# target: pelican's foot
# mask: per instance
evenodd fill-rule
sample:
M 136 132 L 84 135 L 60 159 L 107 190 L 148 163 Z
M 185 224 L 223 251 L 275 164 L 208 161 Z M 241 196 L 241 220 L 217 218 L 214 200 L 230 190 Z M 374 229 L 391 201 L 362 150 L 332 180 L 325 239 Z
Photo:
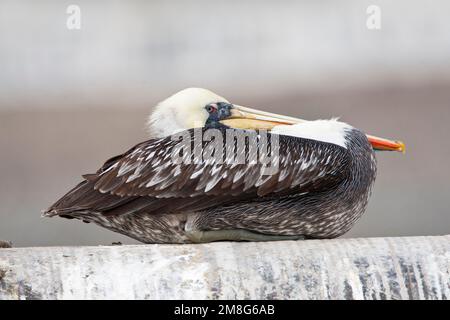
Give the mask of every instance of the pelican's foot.
M 284 235 L 274 235 L 264 234 L 242 229 L 233 229 L 231 230 L 198 231 L 190 231 L 187 235 L 190 240 L 194 243 L 204 243 L 218 241 L 272 241 L 295 240 L 305 240 L 304 236 L 296 236 Z

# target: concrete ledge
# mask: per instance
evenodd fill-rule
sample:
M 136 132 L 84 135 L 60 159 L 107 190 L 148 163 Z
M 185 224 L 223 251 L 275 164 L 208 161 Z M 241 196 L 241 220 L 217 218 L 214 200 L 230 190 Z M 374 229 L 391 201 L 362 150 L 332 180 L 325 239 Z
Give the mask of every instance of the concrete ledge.
M 256 243 L 233 243 L 229 242 L 195 245 L 150 245 L 91 247 L 57 247 L 0 249 L 0 299 L 318 299 L 446 299 L 450 297 L 450 236 L 430 237 L 380 238 L 296 241 Z

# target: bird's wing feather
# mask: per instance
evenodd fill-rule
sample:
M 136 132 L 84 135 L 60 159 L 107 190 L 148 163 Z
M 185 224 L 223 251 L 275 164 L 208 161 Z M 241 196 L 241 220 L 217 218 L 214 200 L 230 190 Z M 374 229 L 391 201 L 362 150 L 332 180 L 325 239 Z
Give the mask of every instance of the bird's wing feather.
M 180 198 L 202 196 L 206 195 L 213 196 L 225 195 L 236 196 L 248 193 L 262 196 L 275 192 L 281 192 L 296 188 L 308 192 L 327 189 L 342 180 L 348 172 L 349 157 L 346 149 L 335 145 L 304 139 L 286 136 L 279 136 L 279 170 L 273 174 L 267 175 L 261 162 L 248 163 L 248 156 L 244 163 L 227 162 L 225 158 L 227 139 L 220 145 L 223 150 L 223 157 L 212 157 L 211 160 L 195 163 L 192 158 L 190 162 L 175 163 L 172 159 L 172 155 L 180 141 L 173 140 L 169 137 L 164 139 L 152 140 L 139 144 L 121 156 L 109 160 L 97 173 L 97 177 L 91 180 L 95 183 L 94 188 L 100 192 L 121 196 L 148 196 L 160 198 Z M 203 142 L 203 150 L 211 146 L 212 142 Z M 194 137 L 193 130 L 189 130 L 189 137 Z M 194 148 L 194 139 L 191 146 Z
M 344 179 L 349 172 L 349 155 L 346 149 L 336 145 L 305 139 L 279 135 L 279 169 L 275 174 L 267 175 L 261 162 L 249 164 L 247 160 L 242 163 L 211 160 L 203 162 L 179 163 L 173 162 L 171 156 L 179 142 L 170 138 L 148 140 L 137 145 L 125 153 L 110 159 L 94 174 L 85 175 L 85 180 L 60 199 L 43 214 L 48 215 L 61 215 L 69 217 L 76 212 L 99 212 L 106 215 L 119 215 L 136 212 L 157 213 L 161 214 L 181 211 L 192 212 L 239 201 L 254 200 L 264 196 L 281 196 L 294 194 L 311 193 L 330 190 Z M 225 154 L 228 140 L 225 139 L 221 145 Z M 187 130 L 188 136 L 194 138 L 194 130 Z M 203 150 L 212 144 L 210 142 L 203 142 Z M 195 143 L 192 139 L 192 151 Z

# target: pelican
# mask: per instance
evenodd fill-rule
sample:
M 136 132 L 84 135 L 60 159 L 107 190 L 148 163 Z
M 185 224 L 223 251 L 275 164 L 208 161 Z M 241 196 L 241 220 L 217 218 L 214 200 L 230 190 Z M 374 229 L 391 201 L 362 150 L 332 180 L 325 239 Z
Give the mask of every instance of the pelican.
M 83 175 L 83 180 L 42 214 L 47 217 L 58 216 L 96 224 L 146 243 L 196 243 L 216 241 L 267 241 L 338 237 L 347 232 L 365 211 L 376 176 L 375 150 L 404 152 L 405 147 L 402 142 L 379 138 L 365 133 L 337 119 L 309 121 L 262 111 L 237 105 L 206 89 L 187 88 L 161 102 L 155 107 L 148 120 L 150 139 L 138 144 L 122 154 L 109 159 L 94 173 Z M 194 139 L 196 132 L 207 134 L 210 130 L 223 135 L 223 139 L 201 139 L 200 146 L 202 152 L 215 144 L 214 155 L 203 161 L 175 161 L 174 153 L 181 159 L 193 159 L 185 149 L 180 149 L 180 139 L 173 139 L 175 135 Z M 238 152 L 236 138 L 253 133 L 255 140 L 245 139 L 244 153 L 266 142 L 267 148 L 260 148 L 259 153 L 276 154 L 272 159 L 277 165 L 268 173 L 268 166 L 259 161 L 250 161 L 247 154 L 241 162 L 230 161 L 218 151 Z M 195 142 L 184 145 L 195 149 Z

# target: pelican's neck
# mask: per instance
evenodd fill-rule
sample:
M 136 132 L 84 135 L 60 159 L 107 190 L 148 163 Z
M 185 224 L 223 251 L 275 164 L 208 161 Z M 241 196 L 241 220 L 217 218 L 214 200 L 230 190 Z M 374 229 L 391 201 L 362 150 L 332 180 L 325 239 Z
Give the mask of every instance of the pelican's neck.
M 306 121 L 299 124 L 291 125 L 282 125 L 274 127 L 270 132 L 278 134 L 308 139 L 330 143 L 346 148 L 348 143 L 347 134 L 353 127 L 343 122 L 337 121 L 335 118 L 330 120 L 326 120 Z

